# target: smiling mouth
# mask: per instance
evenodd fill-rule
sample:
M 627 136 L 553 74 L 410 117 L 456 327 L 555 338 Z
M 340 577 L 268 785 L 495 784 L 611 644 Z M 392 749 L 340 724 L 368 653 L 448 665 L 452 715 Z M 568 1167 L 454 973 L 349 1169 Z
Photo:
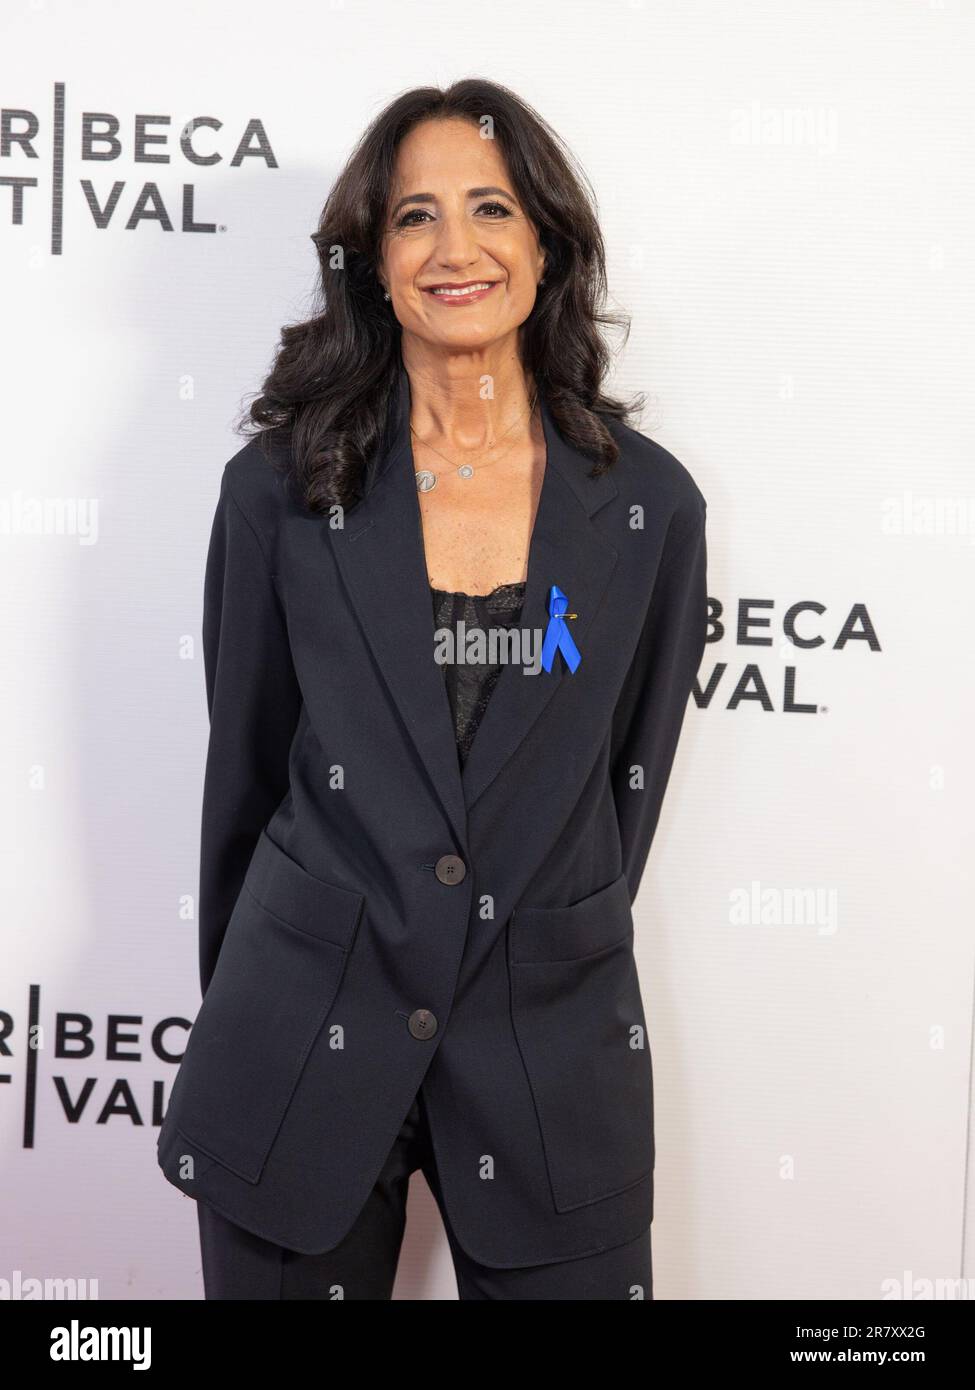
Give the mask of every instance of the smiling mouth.
M 482 298 L 496 287 L 499 282 L 473 281 L 462 285 L 443 285 L 426 287 L 424 292 L 441 302 L 448 304 L 465 304 L 473 302 Z

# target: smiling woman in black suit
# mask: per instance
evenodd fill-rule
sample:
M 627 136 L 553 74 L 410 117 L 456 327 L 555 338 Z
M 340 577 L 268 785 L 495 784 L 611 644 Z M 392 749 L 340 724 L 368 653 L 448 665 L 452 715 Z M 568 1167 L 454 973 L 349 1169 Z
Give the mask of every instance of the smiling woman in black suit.
M 443 1215 L 462 1299 L 650 1299 L 654 1151 L 651 1055 L 633 952 L 633 903 L 652 840 L 706 633 L 705 499 L 684 466 L 627 423 L 632 409 L 605 395 L 603 241 L 582 179 L 554 132 L 510 90 L 475 79 L 401 95 L 367 129 L 329 195 L 315 238 L 322 274 L 320 313 L 288 329 L 252 416 L 256 434 L 225 466 L 207 560 L 203 628 L 210 734 L 201 819 L 200 1007 L 158 1136 L 165 1177 L 197 1201 L 207 1298 L 390 1298 L 403 1231 L 409 1173 L 422 1168 Z M 460 617 L 482 642 L 443 661 L 438 641 Z

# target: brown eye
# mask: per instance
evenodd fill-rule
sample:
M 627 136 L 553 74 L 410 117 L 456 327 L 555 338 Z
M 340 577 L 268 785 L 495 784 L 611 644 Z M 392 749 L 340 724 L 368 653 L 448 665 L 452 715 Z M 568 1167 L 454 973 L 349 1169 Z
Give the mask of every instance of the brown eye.
M 500 213 L 502 217 L 509 217 L 512 215 L 510 210 L 503 204 L 496 202 L 490 202 L 479 205 L 478 211 L 485 209 L 489 209 L 497 213 Z
M 409 219 L 416 217 L 428 218 L 430 216 L 424 210 L 419 208 L 408 211 L 400 217 L 396 224 L 399 227 L 421 225 L 421 223 L 409 221 Z

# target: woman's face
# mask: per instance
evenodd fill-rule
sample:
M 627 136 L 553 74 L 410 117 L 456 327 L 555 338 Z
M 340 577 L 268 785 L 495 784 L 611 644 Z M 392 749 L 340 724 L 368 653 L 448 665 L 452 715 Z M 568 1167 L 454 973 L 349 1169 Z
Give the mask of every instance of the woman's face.
M 477 126 L 455 118 L 421 122 L 400 143 L 383 236 L 380 277 L 405 336 L 411 334 L 429 347 L 447 352 L 481 351 L 514 335 L 532 311 L 545 260 L 536 230 L 517 200 L 507 168 L 494 139 L 482 139 Z M 467 293 L 442 292 L 467 285 Z

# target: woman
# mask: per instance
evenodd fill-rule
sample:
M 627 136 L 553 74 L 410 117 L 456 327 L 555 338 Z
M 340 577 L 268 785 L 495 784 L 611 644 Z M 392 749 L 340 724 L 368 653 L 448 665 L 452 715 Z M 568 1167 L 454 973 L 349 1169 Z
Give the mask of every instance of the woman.
M 200 974 L 203 997 L 158 1139 L 164 1175 L 198 1204 L 207 1298 L 390 1298 L 411 1171 L 423 1169 L 444 1218 L 462 1299 L 650 1299 L 654 1156 L 651 1059 L 632 946 L 632 903 L 642 876 L 706 634 L 705 499 L 682 464 L 627 424 L 629 408 L 603 394 L 604 249 L 588 196 L 558 138 L 515 94 L 486 81 L 405 93 L 372 122 L 331 192 L 315 239 L 323 275 L 321 313 L 285 331 L 275 366 L 250 412 L 259 432 L 225 467 L 208 556 L 203 630 L 210 726 L 201 836 Z M 485 644 L 443 660 L 442 628 L 463 617 Z

